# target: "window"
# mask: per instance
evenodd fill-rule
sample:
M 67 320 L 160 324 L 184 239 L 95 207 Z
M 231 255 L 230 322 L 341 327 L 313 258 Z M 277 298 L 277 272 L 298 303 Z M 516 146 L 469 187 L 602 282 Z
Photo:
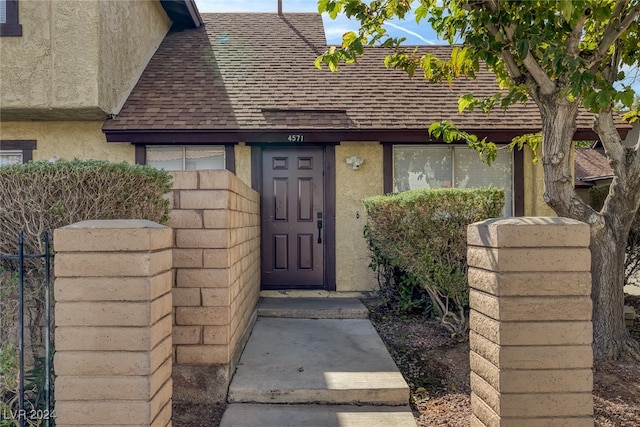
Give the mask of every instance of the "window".
M 158 146 L 147 146 L 146 151 L 146 164 L 153 167 L 169 171 L 192 170 L 215 169 L 225 169 L 225 146 L 174 146 L 160 145 Z
M 32 160 L 33 156 L 33 152 L 36 148 L 36 141 L 32 140 L 0 140 L 0 166 L 23 163 L 26 163 Z
M 4 166 L 23 163 L 23 158 L 22 151 L 12 150 L 11 151 L 7 150 L 2 150 L 0 153 L 0 166 Z
M 511 152 L 505 149 L 499 149 L 497 159 L 489 166 L 480 160 L 477 153 L 466 146 L 418 145 L 394 145 L 393 150 L 393 176 L 394 192 L 416 189 L 448 187 L 457 188 L 467 188 L 493 186 L 505 189 L 505 206 L 503 214 L 510 217 L 513 213 L 513 156 Z
M 22 27 L 19 23 L 18 10 L 18 0 L 0 0 L 0 36 L 22 36 Z

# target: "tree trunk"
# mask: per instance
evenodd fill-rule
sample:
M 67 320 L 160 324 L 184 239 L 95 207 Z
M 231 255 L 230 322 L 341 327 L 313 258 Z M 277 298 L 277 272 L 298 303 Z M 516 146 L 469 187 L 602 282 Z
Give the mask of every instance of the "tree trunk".
M 624 295 L 623 291 L 626 242 L 633 216 L 638 206 L 636 197 L 629 197 L 629 192 L 639 192 L 634 180 L 621 179 L 618 173 L 611 186 L 611 190 L 602 212 L 597 212 L 581 200 L 575 192 L 570 157 L 578 108 L 577 104 L 568 101 L 558 94 L 544 95 L 537 93 L 534 97 L 540 109 L 542 118 L 544 186 L 544 199 L 558 215 L 578 220 L 589 224 L 591 232 L 591 263 L 594 341 L 594 357 L 599 360 L 608 359 L 617 359 L 624 355 L 631 355 L 638 359 L 638 344 L 631 339 L 624 323 L 623 315 Z
M 617 359 L 624 355 L 632 343 L 623 319 L 624 294 L 623 290 L 624 276 L 624 261 L 626 245 L 626 234 L 619 232 L 628 228 L 615 218 L 591 225 L 591 258 L 592 288 L 594 343 L 594 357 L 598 360 Z

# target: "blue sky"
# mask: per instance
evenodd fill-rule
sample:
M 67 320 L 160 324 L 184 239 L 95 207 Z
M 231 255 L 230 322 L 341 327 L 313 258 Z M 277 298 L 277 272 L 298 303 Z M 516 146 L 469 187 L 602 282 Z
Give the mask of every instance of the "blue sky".
M 277 0 L 195 0 L 200 12 L 277 12 Z M 411 45 L 444 44 L 437 39 L 435 33 L 425 21 L 419 26 L 411 16 L 405 21 L 395 20 L 388 23 L 387 28 L 388 33 L 396 37 L 406 37 L 406 43 Z M 339 45 L 345 32 L 358 29 L 357 23 L 353 22 L 341 15 L 334 21 L 327 16 L 323 16 L 326 37 L 329 44 L 334 45 Z M 283 12 L 317 12 L 317 0 L 283 0 Z M 640 70 L 636 69 L 630 72 L 626 69 L 628 78 L 627 83 L 631 83 L 636 92 L 640 95 Z
M 277 12 L 277 0 L 195 0 L 200 12 Z M 418 26 L 413 18 L 405 21 L 394 20 L 388 24 L 387 30 L 393 35 L 407 38 L 406 44 L 439 44 L 434 31 L 427 25 Z M 358 29 L 357 24 L 350 21 L 345 16 L 340 16 L 334 21 L 327 16 L 323 16 L 325 31 L 329 44 L 341 44 L 342 36 L 345 32 Z M 317 0 L 283 0 L 283 12 L 317 12 Z

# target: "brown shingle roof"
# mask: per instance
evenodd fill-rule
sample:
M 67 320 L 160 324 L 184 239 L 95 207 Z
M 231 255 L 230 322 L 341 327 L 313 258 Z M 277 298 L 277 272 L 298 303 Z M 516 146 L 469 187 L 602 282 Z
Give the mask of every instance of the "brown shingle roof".
M 606 157 L 601 151 L 591 148 L 577 148 L 575 151 L 575 180 L 577 185 L 599 180 L 603 180 L 613 178 L 614 175 Z
M 316 69 L 313 62 L 326 46 L 321 16 L 316 14 L 288 14 L 283 17 L 264 13 L 243 13 L 239 14 L 203 14 L 204 27 L 169 33 L 150 62 L 119 115 L 104 124 L 104 132 L 179 130 L 207 131 L 310 130 L 346 129 L 369 130 L 425 130 L 433 121 L 452 120 L 462 128 L 471 131 L 509 130 L 531 132 L 539 130 L 539 113 L 534 103 L 511 106 L 508 113 L 497 111 L 488 116 L 479 112 L 458 114 L 458 97 L 472 91 L 477 94 L 492 94 L 497 86 L 494 76 L 487 72 L 479 72 L 477 81 L 459 80 L 450 85 L 429 83 L 419 76 L 409 79 L 403 72 L 385 69 L 382 58 L 389 52 L 378 48 L 368 49 L 358 65 L 343 66 L 338 74 Z M 451 47 L 446 46 L 420 47 L 439 56 L 449 55 Z M 591 129 L 592 121 L 590 115 L 580 115 L 578 129 Z

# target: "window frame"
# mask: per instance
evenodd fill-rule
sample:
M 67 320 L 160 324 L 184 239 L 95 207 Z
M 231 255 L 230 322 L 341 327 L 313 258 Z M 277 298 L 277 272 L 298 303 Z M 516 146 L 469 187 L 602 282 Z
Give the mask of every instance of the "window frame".
M 33 160 L 33 152 L 37 147 L 36 140 L 0 140 L 0 151 L 22 151 L 22 160 L 23 164 Z
M 9 36 L 17 37 L 22 36 L 22 26 L 19 22 L 19 5 L 18 7 L 19 0 L 0 0 L 5 2 L 5 22 L 0 24 L 0 37 Z
M 147 165 L 147 148 L 153 147 L 157 145 L 173 145 L 185 147 L 187 146 L 212 145 L 220 146 L 224 147 L 224 154 L 225 158 L 224 161 L 225 165 L 224 169 L 229 171 L 235 174 L 235 144 L 218 144 L 214 143 L 204 144 L 190 144 L 187 143 L 183 144 L 135 144 L 135 164 Z
M 524 215 L 524 159 L 523 150 L 513 150 L 512 163 L 512 217 L 519 217 Z M 419 143 L 417 144 L 405 143 L 383 142 L 383 190 L 386 195 L 394 192 L 394 146 L 410 146 L 449 145 L 447 144 Z M 463 144 L 452 144 L 462 146 Z M 501 144 L 507 145 L 507 142 Z
M 7 166 L 7 164 L 3 164 L 2 161 L 3 156 L 19 156 L 21 160 L 17 163 L 8 163 L 8 165 L 17 164 L 23 164 L 23 152 L 20 150 L 0 150 L 0 166 Z

